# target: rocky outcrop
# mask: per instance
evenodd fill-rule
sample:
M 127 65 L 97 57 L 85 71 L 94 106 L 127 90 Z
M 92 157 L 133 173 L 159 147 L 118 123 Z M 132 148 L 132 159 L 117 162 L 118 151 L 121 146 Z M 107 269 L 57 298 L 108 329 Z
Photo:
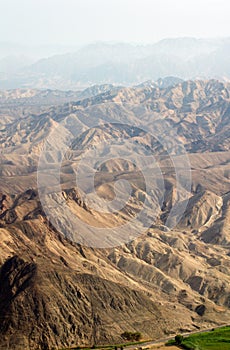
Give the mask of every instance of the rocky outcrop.
M 214 221 L 221 217 L 222 212 L 223 201 L 222 197 L 218 196 L 215 194 L 208 191 L 201 191 L 201 192 L 192 196 L 188 203 L 186 210 L 180 223 L 181 227 L 189 227 L 192 229 L 200 229 L 204 226 L 208 228 L 212 225 Z

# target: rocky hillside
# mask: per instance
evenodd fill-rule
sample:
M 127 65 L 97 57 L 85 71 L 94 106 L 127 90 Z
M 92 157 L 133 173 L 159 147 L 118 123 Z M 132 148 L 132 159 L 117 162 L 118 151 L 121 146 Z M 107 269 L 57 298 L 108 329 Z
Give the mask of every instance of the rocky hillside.
M 229 226 L 215 237 L 215 242 L 206 244 L 209 228 L 205 226 L 200 233 L 187 227 L 168 232 L 162 230 L 160 225 L 151 228 L 136 240 L 113 249 L 99 250 L 77 245 L 62 236 L 48 222 L 42 210 L 37 193 L 31 190 L 14 198 L 6 196 L 2 203 L 1 226 L 0 230 L 1 242 L 0 298 L 1 322 L 1 347 L 10 345 L 10 349 L 20 349 L 19 344 L 29 349 L 48 349 L 74 345 L 91 345 L 95 343 L 106 343 L 122 340 L 120 336 L 125 329 L 142 332 L 145 338 L 156 338 L 177 332 L 194 330 L 228 322 L 229 318 L 229 269 L 230 263 L 228 242 L 226 238 Z M 78 213 L 84 211 L 87 218 L 88 210 L 79 205 Z M 65 192 L 71 202 L 72 192 Z M 194 217 L 199 213 L 194 209 Z M 208 206 L 208 212 L 213 208 Z M 208 221 L 209 216 L 203 220 Z
M 150 82 L 131 88 L 97 87 L 62 105 L 49 105 L 49 99 L 55 92 L 41 93 L 48 98 L 43 106 L 30 106 L 30 100 L 40 92 L 17 91 L 17 100 L 27 98 L 27 106 L 12 103 L 16 92 L 9 92 L 5 99 L 11 102 L 1 110 L 0 187 L 0 349 L 56 349 L 72 346 L 102 344 L 122 341 L 121 334 L 125 331 L 140 331 L 145 339 L 162 337 L 166 335 L 229 323 L 230 247 L 230 171 L 229 128 L 230 110 L 229 85 L 218 81 L 179 81 L 169 79 L 154 84 Z M 104 246 L 84 244 L 95 229 L 113 228 L 118 233 L 117 244 L 103 236 Z M 122 227 L 136 218 L 144 209 L 147 226 L 135 236 L 126 239 Z M 127 202 L 111 214 L 103 209 L 107 201 L 112 205 L 121 205 L 115 201 L 118 194 Z M 94 169 L 94 192 L 88 182 Z M 42 165 L 39 157 L 48 143 Z M 154 156 L 154 162 L 141 162 L 148 156 Z M 144 176 L 148 166 L 150 168 L 154 176 Z M 47 217 L 47 206 L 56 218 Z M 70 217 L 76 218 L 76 224 L 71 227 Z M 179 222 L 176 207 L 182 210 Z M 103 162 L 96 158 L 98 154 L 103 154 Z M 178 177 L 182 184 L 178 190 Z M 38 166 L 43 177 L 39 178 Z M 61 170 L 57 177 L 56 168 Z M 79 169 L 83 172 L 77 177 Z

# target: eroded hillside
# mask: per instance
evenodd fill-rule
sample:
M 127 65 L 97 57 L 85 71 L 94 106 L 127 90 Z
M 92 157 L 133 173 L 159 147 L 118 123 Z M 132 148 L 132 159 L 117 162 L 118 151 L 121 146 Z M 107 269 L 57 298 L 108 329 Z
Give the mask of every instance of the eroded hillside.
M 141 331 L 145 338 L 158 338 L 173 333 L 211 327 L 229 322 L 230 213 L 229 126 L 230 111 L 229 86 L 219 81 L 200 81 L 176 82 L 169 86 L 147 83 L 137 87 L 113 89 L 92 97 L 72 101 L 59 106 L 37 107 L 20 107 L 12 105 L 1 112 L 0 245 L 0 329 L 2 349 L 48 349 L 79 345 L 89 345 L 121 341 L 121 333 L 125 330 Z M 153 222 L 135 238 L 122 241 L 123 230 L 116 238 L 119 244 L 101 249 L 82 244 L 88 235 L 87 226 L 99 228 L 118 228 L 137 217 L 146 204 L 146 220 Z M 102 163 L 95 163 L 96 168 L 94 185 L 97 201 L 90 193 L 87 187 L 84 194 L 76 181 L 76 174 L 84 155 L 99 149 L 103 143 L 107 147 L 102 149 L 110 158 L 106 157 Z M 122 151 L 120 156 L 131 150 L 141 159 L 154 154 L 155 160 L 153 188 L 148 192 L 143 174 L 144 169 L 118 156 L 113 145 L 113 139 Z M 102 210 L 106 201 L 113 201 L 117 194 L 124 192 L 122 185 L 128 181 L 130 185 L 130 195 L 124 207 L 111 214 Z M 46 155 L 46 164 L 41 182 L 37 183 L 37 173 L 39 157 L 48 138 L 50 148 Z M 47 219 L 47 211 L 41 199 L 41 188 L 45 191 L 55 217 L 54 221 Z M 185 181 L 179 192 L 177 188 L 177 172 L 182 178 L 191 175 L 190 188 Z M 176 203 L 182 206 L 185 201 L 186 205 L 178 223 L 176 214 L 171 212 Z M 60 169 L 60 189 L 52 186 L 56 167 Z M 79 220 L 72 231 L 65 209 Z M 83 183 L 85 184 L 93 167 L 90 157 L 88 161 Z M 63 153 L 61 148 L 72 134 L 68 152 Z M 169 219 L 177 224 L 168 230 Z M 189 169 L 185 168 L 184 156 L 189 160 Z M 62 230 L 58 231 L 56 223 L 61 224 Z M 159 189 L 163 183 L 163 196 Z M 119 188 L 114 185 L 121 180 Z

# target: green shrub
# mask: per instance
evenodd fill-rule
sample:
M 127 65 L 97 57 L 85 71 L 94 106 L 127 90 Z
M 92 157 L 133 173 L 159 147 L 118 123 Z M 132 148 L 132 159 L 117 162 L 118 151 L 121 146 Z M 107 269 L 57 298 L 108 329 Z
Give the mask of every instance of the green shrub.
M 177 345 L 181 345 L 184 339 L 184 337 L 180 334 L 175 336 L 175 341 Z

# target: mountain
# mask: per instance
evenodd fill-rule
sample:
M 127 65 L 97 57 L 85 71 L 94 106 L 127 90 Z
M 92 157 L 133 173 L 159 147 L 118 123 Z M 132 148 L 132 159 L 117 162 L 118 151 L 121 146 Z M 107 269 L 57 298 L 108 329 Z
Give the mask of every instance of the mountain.
M 230 42 L 229 38 L 211 39 L 179 38 L 165 39 L 157 43 L 150 45 L 134 45 L 122 43 L 113 44 L 111 43 L 98 43 L 85 46 L 73 51 L 63 53 L 63 48 L 56 50 L 59 54 L 46 56 L 30 64 L 25 63 L 23 67 L 19 65 L 13 75 L 8 68 L 2 65 L 0 84 L 0 88 L 8 89 L 30 87 L 69 90 L 78 90 L 93 85 L 110 84 L 123 85 L 127 86 L 140 83 L 146 80 L 156 80 L 163 77 L 170 76 L 174 76 L 184 79 L 194 79 L 198 78 L 207 79 L 215 78 L 225 80 L 230 78 L 229 67 L 229 54 Z M 3 59 L 6 61 L 7 54 Z
M 77 346 L 89 346 L 123 341 L 121 334 L 125 331 L 140 331 L 144 339 L 157 339 L 174 334 L 208 328 L 229 323 L 230 245 L 229 187 L 230 87 L 228 83 L 217 80 L 193 80 L 183 81 L 172 77 L 128 87 L 109 85 L 95 86 L 84 91 L 61 91 L 29 89 L 6 91 L 0 93 L 1 114 L 0 177 L 0 336 L 0 348 L 5 349 L 54 349 Z

